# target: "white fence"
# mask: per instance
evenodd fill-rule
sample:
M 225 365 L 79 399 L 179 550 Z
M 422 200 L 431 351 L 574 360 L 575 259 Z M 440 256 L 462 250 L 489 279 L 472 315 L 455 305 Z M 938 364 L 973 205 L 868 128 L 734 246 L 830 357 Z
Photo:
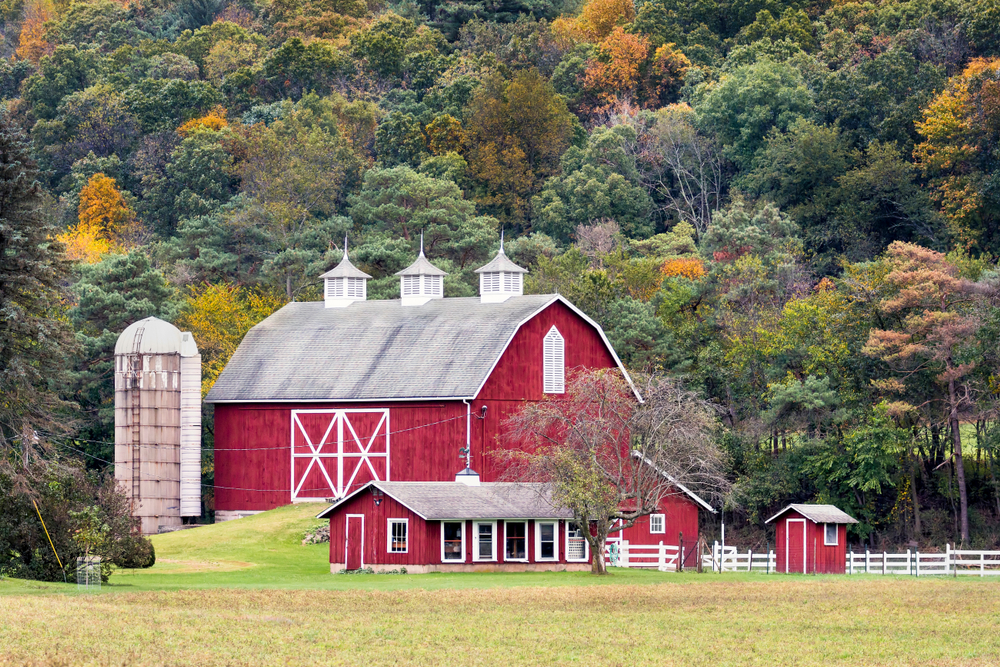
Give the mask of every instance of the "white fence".
M 914 550 L 899 553 L 877 552 L 848 552 L 845 565 L 846 574 L 867 574 L 917 576 L 945 575 L 950 576 L 970 575 L 985 576 L 1000 576 L 1000 551 L 956 550 L 947 545 L 944 553 L 924 553 Z M 682 559 L 685 570 L 697 564 L 697 555 L 687 552 L 696 545 L 681 547 L 660 543 L 656 545 L 637 545 L 624 541 L 607 543 L 605 554 L 608 565 L 630 568 L 656 568 L 662 571 L 678 571 L 678 558 Z M 702 554 L 702 568 L 718 572 L 744 572 L 775 573 L 777 569 L 775 550 L 755 552 L 751 550 L 742 553 L 733 546 L 723 546 L 715 542 L 710 554 Z

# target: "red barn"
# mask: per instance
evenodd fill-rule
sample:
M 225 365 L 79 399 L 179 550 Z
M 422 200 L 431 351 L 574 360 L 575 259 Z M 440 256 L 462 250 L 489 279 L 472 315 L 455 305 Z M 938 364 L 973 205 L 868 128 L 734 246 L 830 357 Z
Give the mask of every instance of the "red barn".
M 833 505 L 817 504 L 791 504 L 764 523 L 776 522 L 776 568 L 779 573 L 809 573 L 813 574 L 844 573 L 846 568 L 846 525 L 859 522 Z
M 590 555 L 587 542 L 572 521 L 572 513 L 553 505 L 547 484 L 434 482 L 377 482 L 373 481 L 337 502 L 318 516 L 330 520 L 330 571 L 370 567 L 378 571 L 406 568 L 409 573 L 440 571 L 500 571 L 589 570 Z
M 468 448 L 470 466 L 482 472 L 483 482 L 495 482 L 498 474 L 489 453 L 503 444 L 501 423 L 525 403 L 564 393 L 566 368 L 618 368 L 629 377 L 600 327 L 560 295 L 522 295 L 523 271 L 501 252 L 481 270 L 479 297 L 443 298 L 443 272 L 429 263 L 422 252 L 415 263 L 400 273 L 402 299 L 367 301 L 367 275 L 352 265 L 348 257 L 325 275 L 325 302 L 290 303 L 250 330 L 205 399 L 215 407 L 216 520 L 230 519 L 300 501 L 342 500 L 371 482 L 454 482 L 460 448 Z M 692 494 L 673 497 L 664 502 L 664 516 L 656 518 L 653 542 L 674 543 L 681 531 L 686 539 L 697 540 L 697 502 Z

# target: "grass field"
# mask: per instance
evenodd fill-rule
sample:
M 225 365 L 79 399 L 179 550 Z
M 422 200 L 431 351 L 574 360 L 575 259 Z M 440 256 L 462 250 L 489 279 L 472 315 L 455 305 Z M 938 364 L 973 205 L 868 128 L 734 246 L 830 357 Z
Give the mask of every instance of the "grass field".
M 155 537 L 158 564 L 149 570 L 116 573 L 100 595 L 77 594 L 72 586 L 0 580 L 0 665 L 538 665 L 561 664 L 632 665 L 1000 665 L 1000 583 L 993 580 L 669 574 L 620 570 L 600 579 L 583 573 L 414 575 L 330 575 L 323 545 L 303 547 L 298 543 L 316 508 L 301 505 L 230 523 Z

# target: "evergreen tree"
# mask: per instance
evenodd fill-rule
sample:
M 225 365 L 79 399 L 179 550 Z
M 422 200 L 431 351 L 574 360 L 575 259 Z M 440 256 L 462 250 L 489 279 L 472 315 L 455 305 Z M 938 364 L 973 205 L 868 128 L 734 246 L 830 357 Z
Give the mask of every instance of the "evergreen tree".
M 60 314 L 61 287 L 67 268 L 60 243 L 54 240 L 56 231 L 51 220 L 42 211 L 43 198 L 37 166 L 29 154 L 25 137 L 4 113 L 0 118 L 0 398 L 0 445 L 10 444 L 13 439 L 22 438 L 23 442 L 33 441 L 37 434 L 59 430 L 59 424 L 66 422 L 56 418 L 57 411 L 64 406 L 53 389 L 61 377 L 66 352 L 71 342 L 68 329 Z

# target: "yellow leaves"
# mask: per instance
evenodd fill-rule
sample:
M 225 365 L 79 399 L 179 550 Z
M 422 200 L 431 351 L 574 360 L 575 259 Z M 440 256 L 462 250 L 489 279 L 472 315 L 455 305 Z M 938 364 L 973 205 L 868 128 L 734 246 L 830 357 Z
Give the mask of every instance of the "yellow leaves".
M 35 2 L 25 6 L 23 21 L 16 51 L 16 56 L 21 59 L 28 60 L 37 65 L 42 56 L 51 54 L 55 46 L 46 40 L 46 23 L 53 18 L 53 12 L 46 2 Z
M 675 277 L 684 277 L 690 280 L 695 281 L 701 278 L 707 273 L 704 264 L 700 258 L 692 257 L 670 259 L 663 263 L 660 270 L 661 274 L 664 278 Z
M 229 283 L 220 283 L 191 287 L 183 311 L 175 324 L 184 330 L 191 331 L 199 345 L 203 363 L 203 376 L 202 391 L 204 396 L 208 392 L 245 335 L 255 325 L 273 313 L 285 303 L 284 298 L 275 294 Z
M 222 106 L 217 106 L 210 111 L 207 115 L 189 120 L 180 126 L 177 130 L 178 134 L 184 137 L 188 137 L 198 129 L 202 128 L 214 131 L 218 131 L 228 127 L 228 122 L 226 119 L 226 111 Z
M 445 114 L 435 118 L 426 127 L 426 132 L 428 139 L 428 147 L 433 155 L 444 155 L 450 152 L 459 153 L 462 149 L 466 138 L 461 123 L 451 115 Z
M 578 17 L 559 17 L 552 22 L 551 31 L 559 48 L 567 49 L 581 42 L 599 43 L 611 34 L 616 26 L 622 26 L 632 21 L 635 17 L 635 7 L 632 0 L 591 0 L 585 4 Z
M 584 86 L 595 92 L 599 100 L 605 103 L 614 103 L 620 95 L 634 91 L 639 82 L 640 66 L 647 58 L 649 49 L 649 42 L 646 37 L 627 33 L 620 27 L 614 27 L 611 33 L 599 46 L 600 58 L 589 65 L 584 76 Z
M 117 188 L 115 180 L 99 172 L 91 177 L 79 194 L 78 224 L 56 237 L 66 246 L 66 254 L 69 259 L 86 263 L 95 263 L 108 253 L 126 250 L 136 242 L 140 227 L 133 211 Z

